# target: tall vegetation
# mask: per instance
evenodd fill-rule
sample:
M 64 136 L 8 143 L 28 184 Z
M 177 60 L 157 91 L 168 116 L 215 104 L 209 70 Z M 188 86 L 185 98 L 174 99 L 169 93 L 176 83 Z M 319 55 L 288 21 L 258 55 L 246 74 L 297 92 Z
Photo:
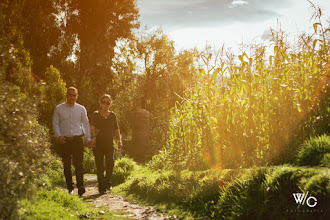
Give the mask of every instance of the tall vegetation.
M 173 116 L 170 123 L 170 137 L 164 150 L 161 154 L 155 156 L 151 164 L 155 167 L 164 167 L 172 169 L 193 169 L 247 167 L 255 165 L 275 164 L 287 160 L 302 141 L 312 135 L 330 132 L 328 120 L 330 111 L 329 80 L 330 65 L 329 50 L 329 28 L 325 28 L 320 22 L 321 18 L 321 10 L 317 10 L 314 16 L 319 20 L 314 25 L 315 33 L 310 36 L 301 36 L 299 43 L 291 49 L 281 32 L 273 32 L 270 46 L 256 45 L 236 58 L 221 51 L 215 57 L 210 53 L 205 53 L 203 57 L 206 68 L 200 70 L 200 78 L 194 89 L 186 93 L 181 102 L 178 102 L 172 112 Z
M 180 98 L 188 88 L 192 87 L 196 78 L 198 78 L 196 64 L 198 53 L 195 49 L 177 52 L 174 47 L 174 42 L 165 34 L 160 30 L 155 31 L 147 31 L 142 33 L 138 33 L 135 38 L 121 43 L 119 51 L 116 55 L 114 70 L 115 74 L 114 87 L 118 92 L 115 98 L 114 108 L 118 113 L 120 126 L 127 139 L 131 139 L 131 127 L 129 126 L 132 121 L 132 116 L 136 109 L 140 108 L 145 109 L 152 114 L 150 133 L 150 143 L 145 159 L 150 159 L 152 155 L 156 155 L 166 141 L 170 116 L 170 110 Z

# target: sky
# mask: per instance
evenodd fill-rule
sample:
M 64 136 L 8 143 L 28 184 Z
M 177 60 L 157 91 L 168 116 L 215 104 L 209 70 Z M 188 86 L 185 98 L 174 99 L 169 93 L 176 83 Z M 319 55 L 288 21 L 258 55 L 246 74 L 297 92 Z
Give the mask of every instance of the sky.
M 164 0 L 137 0 L 137 4 L 140 10 L 140 17 L 141 27 L 147 27 L 152 29 L 161 27 L 163 31 L 173 40 L 177 50 L 188 49 L 195 47 L 202 49 L 207 45 L 216 47 L 220 47 L 224 44 L 227 47 L 235 48 L 242 43 L 248 44 L 254 41 L 263 41 L 266 35 L 270 33 L 270 28 L 276 29 L 280 28 L 292 37 L 304 32 L 309 32 L 313 30 L 313 23 L 310 19 L 313 12 L 310 3 L 306 0 Z M 325 18 L 330 18 L 330 0 L 310 0 L 316 5 L 321 7 Z

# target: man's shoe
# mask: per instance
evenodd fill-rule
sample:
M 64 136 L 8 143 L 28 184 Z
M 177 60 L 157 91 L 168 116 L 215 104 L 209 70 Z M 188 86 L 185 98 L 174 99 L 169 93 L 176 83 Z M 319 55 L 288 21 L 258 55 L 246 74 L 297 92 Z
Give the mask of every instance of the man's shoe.
M 73 190 L 68 190 L 69 194 L 73 195 L 74 194 L 74 190 L 72 189 Z
M 85 188 L 80 188 L 82 189 L 78 189 L 78 195 L 81 196 L 85 193 Z

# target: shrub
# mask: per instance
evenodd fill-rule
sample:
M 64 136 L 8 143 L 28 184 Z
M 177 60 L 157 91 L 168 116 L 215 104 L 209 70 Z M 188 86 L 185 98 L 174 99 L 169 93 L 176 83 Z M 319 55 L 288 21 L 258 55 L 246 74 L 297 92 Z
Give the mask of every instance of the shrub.
M 85 148 L 84 155 L 84 159 L 83 163 L 84 173 L 96 174 L 96 165 L 93 153 L 93 150 L 89 149 L 90 148 Z
M 329 166 L 330 144 L 330 137 L 326 135 L 322 135 L 322 136 L 315 137 L 305 142 L 301 149 L 299 150 L 296 161 L 296 164 L 302 166 Z
M 218 219 L 304 219 L 310 219 L 314 218 L 327 219 L 327 203 L 329 200 L 330 179 L 326 171 L 315 169 L 302 169 L 293 167 L 281 166 L 266 169 L 262 168 L 241 177 L 234 181 L 227 187 L 222 192 L 218 203 L 215 204 L 215 218 Z M 315 214 L 314 209 L 310 209 L 305 206 L 299 205 L 294 201 L 293 193 L 306 193 L 308 190 L 311 196 L 317 197 L 317 205 L 315 209 L 320 212 Z
M 112 184 L 117 185 L 122 183 L 126 180 L 131 176 L 132 172 L 138 168 L 138 166 L 134 160 L 130 158 L 126 157 L 123 157 L 115 161 L 114 169 L 113 174 L 112 180 Z
M 33 184 L 34 180 L 38 178 L 40 173 L 42 172 L 41 168 L 49 156 L 49 150 L 48 133 L 44 126 L 38 125 L 37 116 L 37 99 L 29 97 L 25 94 L 20 92 L 20 88 L 2 80 L 0 82 L 0 171 L 0 219 L 8 219 L 15 218 L 17 205 L 18 200 L 26 195 Z
M 53 113 L 56 106 L 56 105 L 65 100 L 66 90 L 66 84 L 63 80 L 60 75 L 60 73 L 57 69 L 52 66 L 46 69 L 45 76 L 44 96 L 42 101 L 39 106 L 40 114 L 39 119 L 42 124 L 45 125 L 52 131 L 52 125 Z
M 65 179 L 63 173 L 63 164 L 60 157 L 55 154 L 51 154 L 44 169 L 43 175 L 39 182 L 39 185 L 48 186 L 46 187 L 51 187 L 62 184 L 65 184 Z
M 330 168 L 330 153 L 326 153 L 328 154 L 325 154 L 321 162 L 321 166 L 327 167 Z

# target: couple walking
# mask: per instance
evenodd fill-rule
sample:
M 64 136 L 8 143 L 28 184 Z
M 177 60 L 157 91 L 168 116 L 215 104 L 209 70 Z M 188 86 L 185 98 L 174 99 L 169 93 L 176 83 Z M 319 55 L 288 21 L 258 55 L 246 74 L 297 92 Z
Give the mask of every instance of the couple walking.
M 78 96 L 78 90 L 74 87 L 68 87 L 66 95 L 66 102 L 59 104 L 55 109 L 53 119 L 53 126 L 55 134 L 59 141 L 60 145 L 60 152 L 64 167 L 64 172 L 67 188 L 70 194 L 74 194 L 74 185 L 72 179 L 71 162 L 72 160 L 75 167 L 78 193 L 81 197 L 85 192 L 83 174 L 83 160 L 84 150 L 82 138 L 84 134 L 88 147 L 93 148 L 96 163 L 98 184 L 99 192 L 102 194 L 106 193 L 106 190 L 111 190 L 111 180 L 114 164 L 114 146 L 113 139 L 115 135 L 118 139 L 118 146 L 121 150 L 122 146 L 121 137 L 116 115 L 109 110 L 112 103 L 111 95 L 105 94 L 99 99 L 100 109 L 101 110 L 93 112 L 90 123 L 87 116 L 87 112 L 84 106 L 76 103 Z

